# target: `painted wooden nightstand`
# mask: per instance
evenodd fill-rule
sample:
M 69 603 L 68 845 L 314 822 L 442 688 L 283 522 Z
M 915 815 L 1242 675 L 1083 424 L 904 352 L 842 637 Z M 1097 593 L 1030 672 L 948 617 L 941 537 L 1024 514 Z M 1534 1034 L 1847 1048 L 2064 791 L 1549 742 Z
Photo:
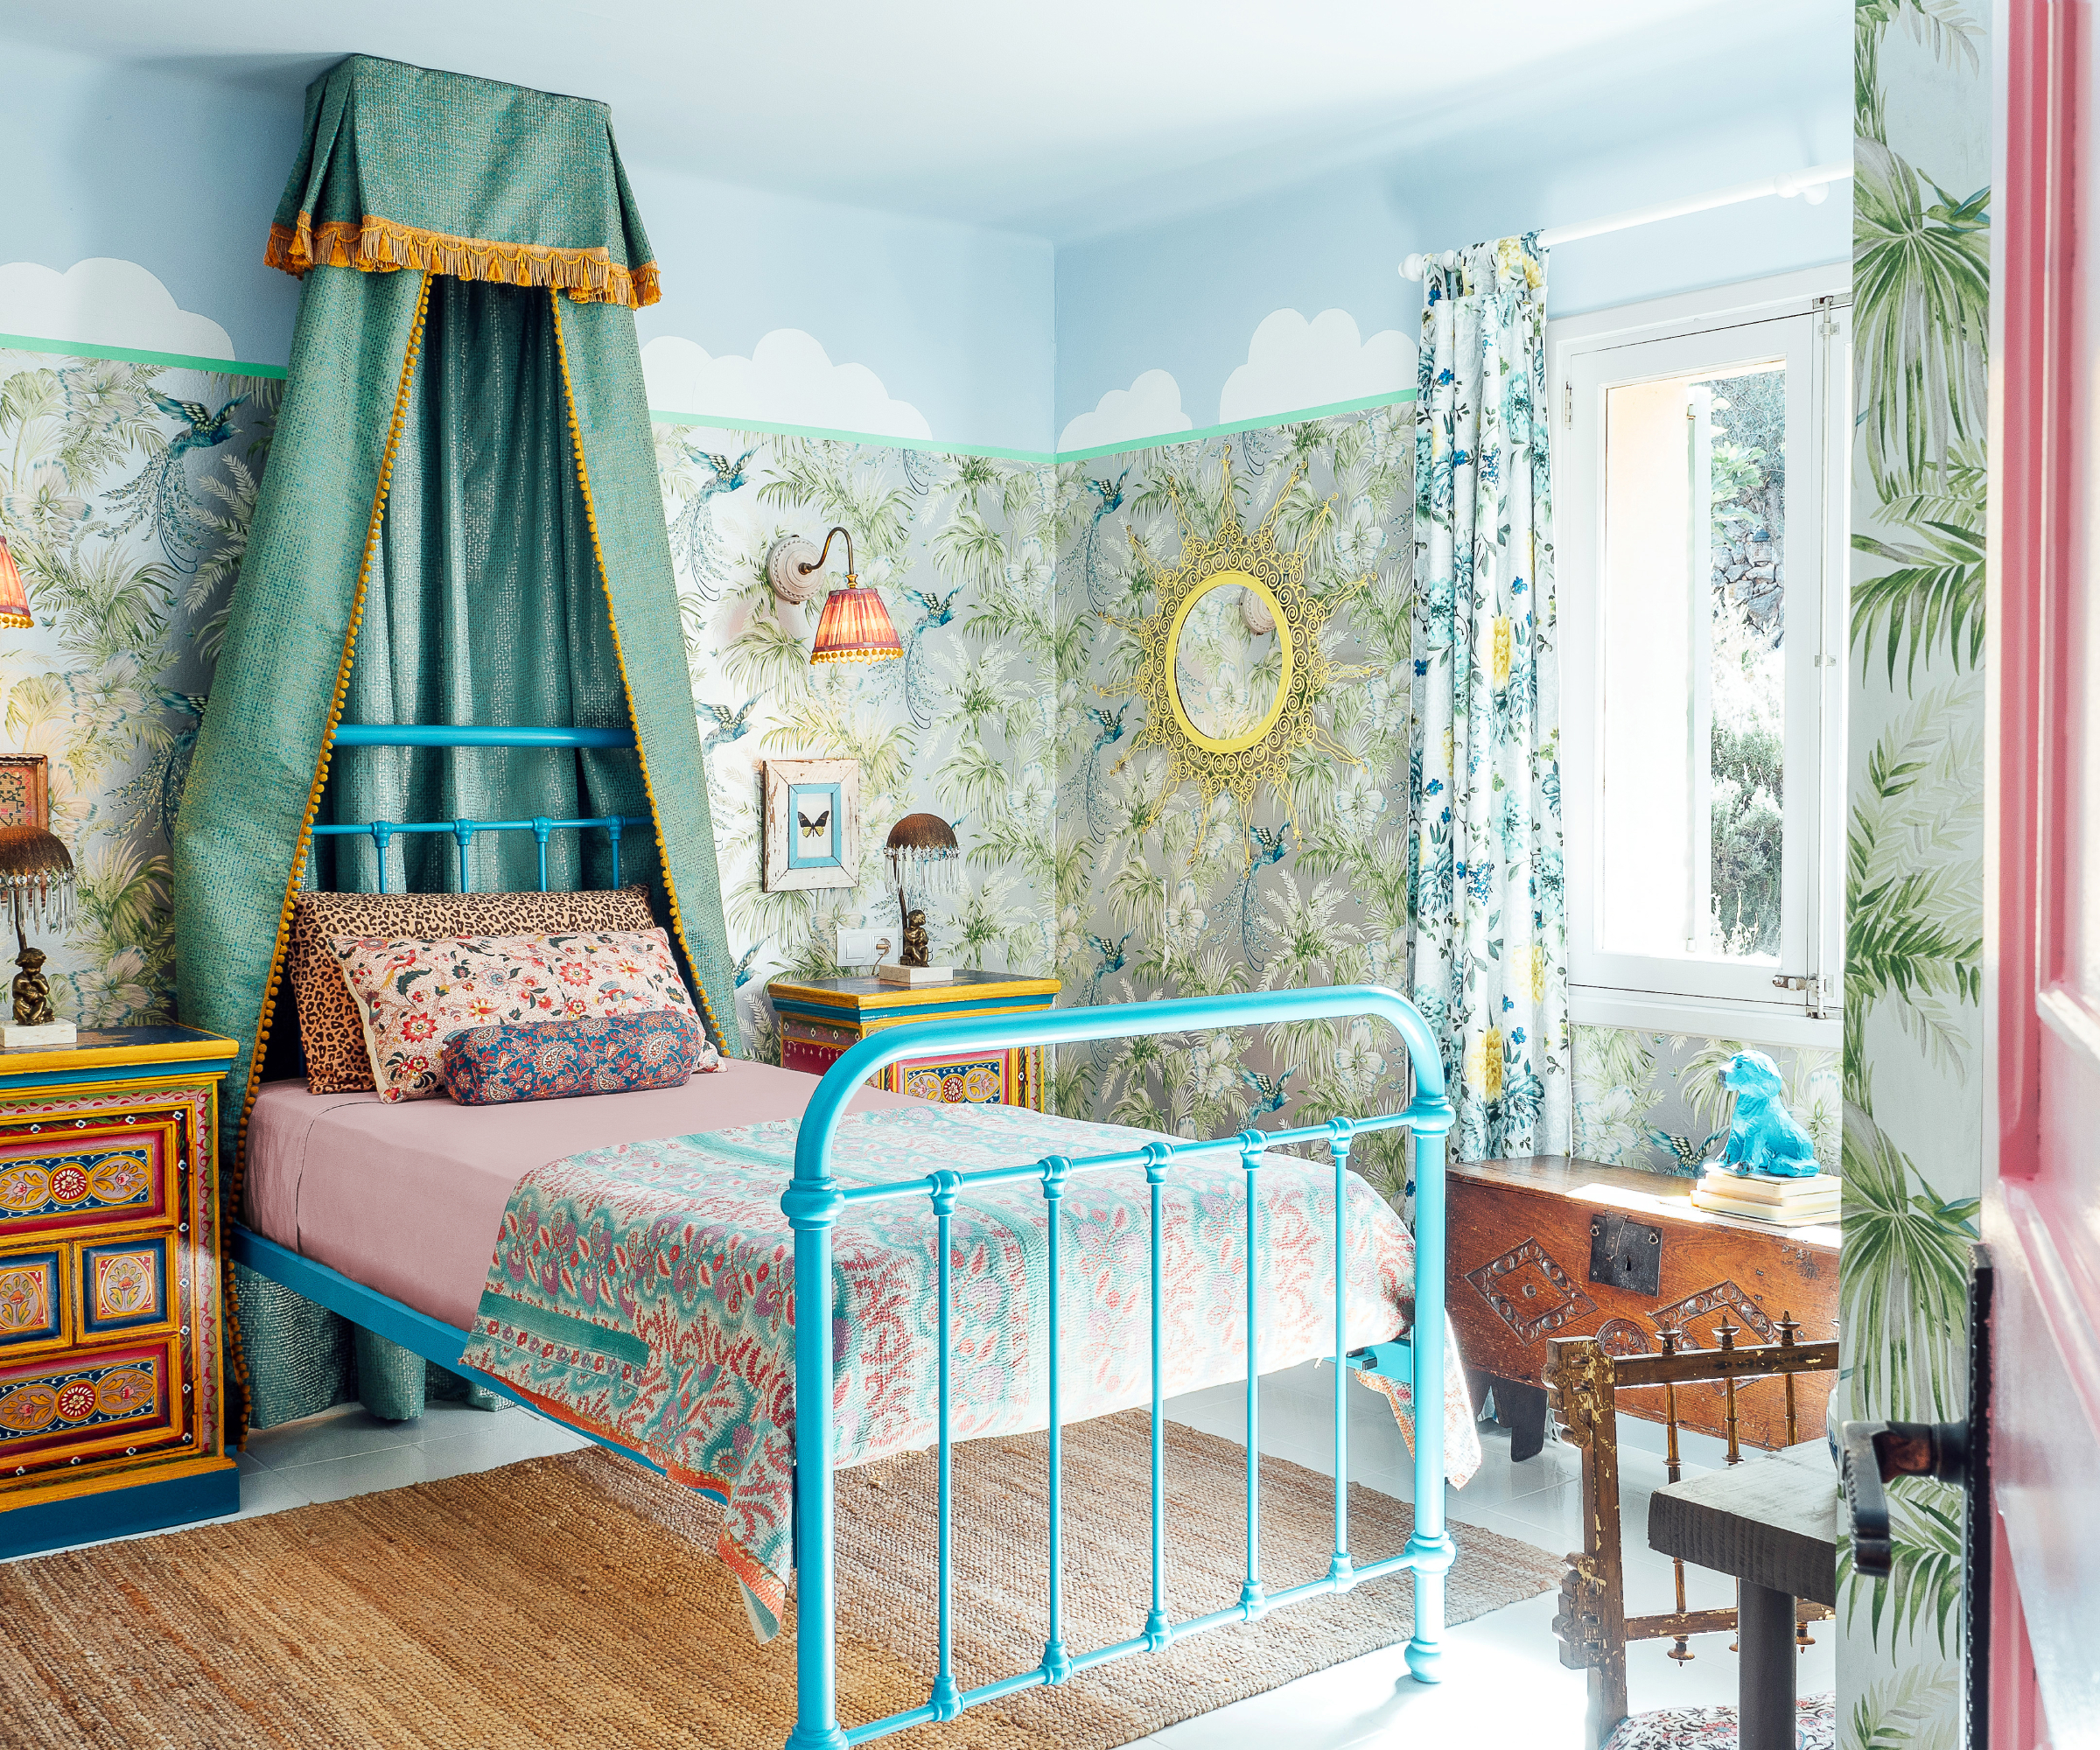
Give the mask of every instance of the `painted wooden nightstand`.
M 1061 987 L 1058 979 L 959 970 L 951 983 L 913 988 L 885 984 L 872 977 L 774 981 L 767 987 L 780 1023 L 783 1067 L 820 1075 L 847 1049 L 872 1032 L 914 1022 L 1039 1010 L 1050 1007 Z M 878 1086 L 944 1103 L 1000 1103 L 1044 1110 L 1046 1093 L 1043 1051 L 1039 1046 L 906 1060 L 880 1073 Z
M 178 1026 L 82 1030 L 74 1047 L 0 1051 L 0 1557 L 178 1524 L 238 1510 L 237 1469 L 223 1444 L 220 1214 L 216 1142 L 219 1087 L 237 1049 L 234 1041 Z

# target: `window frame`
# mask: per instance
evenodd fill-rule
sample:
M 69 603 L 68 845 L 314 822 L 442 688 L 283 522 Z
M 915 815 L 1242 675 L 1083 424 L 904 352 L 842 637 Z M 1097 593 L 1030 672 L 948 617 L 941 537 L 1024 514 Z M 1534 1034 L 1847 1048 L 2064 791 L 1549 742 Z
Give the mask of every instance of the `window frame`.
M 1562 752 L 1572 1020 L 1657 1032 L 1741 1037 L 1771 1044 L 1836 1047 L 1841 1043 L 1847 581 L 1849 568 L 1850 264 L 1842 262 L 1549 322 L 1547 379 L 1552 386 L 1558 615 L 1562 645 Z M 1653 342 L 1718 337 L 1729 330 L 1792 319 L 1807 324 L 1807 467 L 1788 466 L 1787 753 L 1788 906 L 1799 920 L 1775 968 L 1726 967 L 1718 962 L 1602 955 L 1597 942 L 1602 652 L 1600 640 L 1604 396 L 1610 353 Z M 1796 606 L 1810 590 L 1816 598 L 1805 629 Z M 1768 981 L 1790 976 L 1806 981 L 1801 989 L 1782 989 Z M 1814 635 L 1805 654 L 1796 642 L 1805 630 Z M 1815 794 L 1800 796 L 1802 773 Z

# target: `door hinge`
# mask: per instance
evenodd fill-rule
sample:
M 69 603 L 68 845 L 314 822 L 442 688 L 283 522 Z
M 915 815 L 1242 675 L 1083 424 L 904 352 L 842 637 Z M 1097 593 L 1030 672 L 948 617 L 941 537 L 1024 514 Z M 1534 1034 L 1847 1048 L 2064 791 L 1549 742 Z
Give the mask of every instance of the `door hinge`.
M 1574 406 L 1572 380 L 1564 380 L 1564 427 L 1572 430 Z

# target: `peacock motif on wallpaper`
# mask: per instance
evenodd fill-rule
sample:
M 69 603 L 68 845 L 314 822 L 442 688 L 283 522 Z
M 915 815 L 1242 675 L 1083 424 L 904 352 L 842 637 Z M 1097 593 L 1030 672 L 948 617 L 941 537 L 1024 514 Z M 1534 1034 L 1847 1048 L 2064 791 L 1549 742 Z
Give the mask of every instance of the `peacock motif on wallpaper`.
M 182 424 L 138 475 L 103 494 L 102 504 L 113 534 L 122 535 L 142 525 L 150 528 L 168 563 L 182 573 L 192 572 L 214 538 L 214 526 L 200 513 L 188 482 L 186 458 L 193 452 L 216 447 L 234 436 L 233 413 L 249 398 L 244 394 L 225 402 L 215 414 L 200 401 L 177 401 L 149 388 L 145 394 L 158 410 Z
M 1082 789 L 1085 819 L 1090 837 L 1097 843 L 1106 838 L 1114 826 L 1105 784 L 1112 768 L 1105 765 L 1110 749 L 1121 741 L 1125 732 L 1124 718 L 1130 706 L 1127 702 L 1111 712 L 1096 704 L 1083 707 L 1086 718 L 1095 724 L 1095 732 L 1085 758 Z
M 941 595 L 907 586 L 902 592 L 920 609 L 920 617 L 905 635 L 903 678 L 907 707 L 915 727 L 922 731 L 932 727 L 942 694 L 928 673 L 928 634 L 951 622 L 960 591 Z
M 1272 831 L 1253 824 L 1247 826 L 1250 856 L 1237 895 L 1242 951 L 1249 966 L 1258 969 L 1266 963 L 1275 928 L 1263 911 L 1258 880 L 1261 872 L 1280 862 L 1292 850 L 1292 824 L 1287 820 Z
M 746 470 L 758 451 L 750 447 L 732 459 L 725 453 L 705 452 L 689 444 L 683 446 L 684 458 L 703 470 L 704 476 L 670 523 L 669 538 L 675 558 L 704 602 L 713 603 L 728 578 L 721 561 L 723 542 L 715 520 L 715 500 L 741 488 L 746 482 Z
M 1115 598 L 1111 584 L 1118 580 L 1104 578 L 1099 558 L 1102 521 L 1124 507 L 1125 485 L 1131 471 L 1125 469 L 1113 483 L 1104 479 L 1086 478 L 1082 486 L 1096 499 L 1082 541 L 1082 574 L 1086 583 L 1089 606 L 1098 612 L 1113 605 Z

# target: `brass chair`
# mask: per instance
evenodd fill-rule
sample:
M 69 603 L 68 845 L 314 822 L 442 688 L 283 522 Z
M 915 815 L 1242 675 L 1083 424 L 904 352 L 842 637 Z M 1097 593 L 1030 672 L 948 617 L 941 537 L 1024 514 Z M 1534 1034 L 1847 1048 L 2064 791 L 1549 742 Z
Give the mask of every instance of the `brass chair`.
M 1837 1342 L 1802 1343 L 1790 1313 L 1778 1320 L 1779 1342 L 1738 1348 L 1739 1327 L 1726 1322 L 1718 1328 L 1716 1348 L 1697 1348 L 1674 1329 L 1662 1330 L 1660 1353 L 1614 1355 L 1592 1337 L 1550 1340 L 1544 1385 L 1563 1439 L 1579 1448 L 1585 1548 L 1571 1554 L 1554 1626 L 1564 1668 L 1588 1670 L 1587 1750 L 1602 1750 L 1628 1713 L 1627 1647 L 1629 1642 L 1669 1638 L 1673 1660 L 1692 1659 L 1688 1636 L 1735 1629 L 1735 1609 L 1687 1610 L 1684 1564 L 1675 1561 L 1676 1610 L 1632 1618 L 1626 1615 L 1616 1410 L 1617 1391 L 1659 1385 L 1663 1387 L 1669 1480 L 1681 1480 L 1676 1389 L 1681 1383 L 1718 1381 L 1724 1389 L 1728 1463 L 1741 1462 L 1735 1398 L 1741 1382 L 1777 1376 L 1784 1380 L 1786 1444 L 1797 1442 L 1795 1376 L 1838 1368 Z M 1824 1606 L 1805 1602 L 1796 1606 L 1799 1643 L 1812 1644 L 1804 1624 L 1834 1614 Z

